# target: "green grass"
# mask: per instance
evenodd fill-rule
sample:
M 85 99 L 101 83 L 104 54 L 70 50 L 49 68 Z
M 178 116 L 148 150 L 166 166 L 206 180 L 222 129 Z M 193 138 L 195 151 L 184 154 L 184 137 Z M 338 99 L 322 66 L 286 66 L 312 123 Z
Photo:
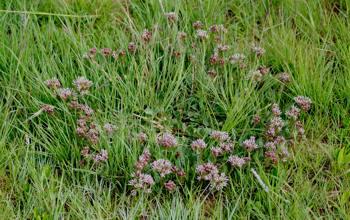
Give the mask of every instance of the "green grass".
M 285 219 L 350 218 L 350 39 L 349 30 L 350 2 L 346 0 L 297 1 L 293 0 L 235 1 L 212 0 L 192 1 L 41 0 L 2 0 L 0 4 L 0 208 L 0 219 L 139 219 L 143 216 L 158 219 L 221 219 L 244 218 L 261 219 L 278 218 Z M 148 146 L 158 159 L 164 152 L 158 151 L 154 139 L 158 131 L 169 130 L 178 135 L 183 155 L 189 152 L 189 139 L 200 137 L 210 128 L 236 133 L 239 141 L 260 132 L 250 124 L 254 114 L 266 111 L 271 103 L 279 103 L 284 109 L 292 103 L 292 97 L 304 94 L 312 99 L 314 105 L 308 116 L 303 117 L 307 137 L 296 143 L 290 161 L 270 167 L 258 159 L 251 164 L 270 188 L 270 193 L 264 192 L 248 168 L 230 173 L 230 183 L 222 193 L 205 194 L 193 175 L 193 165 L 182 158 L 181 163 L 191 177 L 175 193 L 168 193 L 156 186 L 152 193 L 132 197 L 127 183 L 134 168 L 134 164 L 143 149 L 142 145 L 130 137 L 142 130 L 151 138 Z M 94 83 L 90 93 L 83 100 L 96 110 L 95 118 L 101 123 L 110 122 L 118 127 L 112 139 L 103 136 L 97 149 L 107 149 L 110 157 L 107 164 L 94 168 L 79 165 L 82 142 L 75 133 L 76 115 L 45 86 L 44 80 L 57 76 L 65 87 L 72 86 L 72 81 L 83 74 Z M 257 42 L 266 49 L 266 53 L 260 60 L 248 55 L 249 63 L 247 69 L 241 70 L 228 65 L 218 69 L 218 75 L 214 80 L 208 76 L 208 60 L 215 45 L 212 40 L 202 43 L 195 41 L 192 23 L 200 19 L 207 29 L 211 24 L 223 24 L 228 30 L 224 41 L 231 46 L 229 54 L 235 52 L 249 54 L 252 43 Z M 126 48 L 130 41 L 135 41 L 140 49 L 135 55 L 128 54 L 117 61 L 100 57 L 95 63 L 83 58 L 83 54 L 91 48 Z M 291 73 L 292 82 L 284 87 L 271 75 L 259 87 L 247 80 L 246 73 L 261 65 L 271 67 L 272 74 L 284 71 Z M 144 28 L 152 29 L 157 26 L 150 44 L 144 45 L 139 39 Z M 44 103 L 56 106 L 55 115 L 36 114 Z M 169 25 L 163 13 L 173 11 L 180 15 L 176 25 Z M 189 40 L 182 44 L 177 41 L 177 31 L 186 31 Z M 182 51 L 179 58 L 172 57 L 173 51 Z M 192 53 L 197 60 L 192 63 L 187 59 Z M 197 42 L 197 49 L 191 49 L 192 40 Z

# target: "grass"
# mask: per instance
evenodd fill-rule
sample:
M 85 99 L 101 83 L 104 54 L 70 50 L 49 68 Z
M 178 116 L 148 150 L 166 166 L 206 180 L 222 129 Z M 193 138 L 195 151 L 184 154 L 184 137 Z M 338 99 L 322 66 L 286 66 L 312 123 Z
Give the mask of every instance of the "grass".
M 0 219 L 123 219 L 203 219 L 207 218 L 220 219 L 242 218 L 263 219 L 273 218 L 290 219 L 308 219 L 323 218 L 348 219 L 350 211 L 350 64 L 349 29 L 350 3 L 345 0 L 296 1 L 292 0 L 254 1 L 178 1 L 50 0 L 38 1 L 10 0 L 0 2 L 0 203 Z M 205 135 L 208 129 L 224 130 L 235 134 L 240 142 L 261 131 L 251 126 L 253 114 L 267 111 L 271 103 L 276 102 L 285 109 L 298 94 L 312 98 L 313 106 L 308 116 L 303 117 L 307 137 L 296 143 L 289 161 L 268 167 L 264 161 L 255 160 L 249 168 L 231 172 L 228 186 L 220 193 L 206 194 L 194 176 L 192 163 L 182 158 L 179 162 L 190 175 L 177 191 L 169 193 L 156 186 L 151 194 L 141 194 L 135 197 L 130 196 L 130 188 L 127 184 L 134 169 L 134 164 L 144 147 L 130 137 L 142 130 L 151 138 L 147 145 L 158 159 L 166 152 L 159 151 L 154 140 L 158 131 L 170 130 L 178 136 L 183 154 L 189 154 L 188 140 Z M 116 134 L 110 139 L 104 136 L 96 149 L 106 148 L 109 153 L 108 163 L 96 168 L 80 165 L 80 152 L 83 142 L 76 136 L 75 129 L 77 116 L 68 109 L 67 105 L 55 98 L 43 81 L 56 76 L 65 86 L 71 86 L 72 81 L 83 74 L 94 83 L 89 94 L 83 100 L 96 110 L 95 118 L 101 123 L 110 122 L 117 126 Z M 250 54 L 251 43 L 257 42 L 267 50 L 260 60 L 250 56 L 248 69 L 238 69 L 229 64 L 217 69 L 218 75 L 214 79 L 208 76 L 208 60 L 215 45 L 212 41 L 205 43 L 197 42 L 197 49 L 190 49 L 193 38 L 180 45 L 177 40 L 177 31 L 184 31 L 190 36 L 195 34 L 191 23 L 200 19 L 207 29 L 211 24 L 223 24 L 228 30 L 224 41 L 232 47 L 229 51 Z M 126 48 L 130 41 L 135 41 L 140 49 L 135 55 L 129 54 L 115 61 L 101 57 L 94 62 L 84 59 L 83 54 L 91 48 Z M 258 87 L 245 77 L 250 70 L 261 65 L 270 66 L 272 74 Z M 293 81 L 284 87 L 272 75 L 283 71 L 290 72 Z M 151 42 L 144 44 L 140 41 L 140 34 L 146 27 L 150 30 L 156 26 Z M 249 169 L 254 167 L 271 191 L 266 194 Z M 42 104 L 50 104 L 56 107 L 54 115 L 38 114 Z M 170 25 L 163 14 L 170 11 L 176 12 L 179 17 L 176 25 Z M 173 51 L 181 51 L 182 55 L 174 59 Z M 188 56 L 195 55 L 195 61 L 190 63 Z

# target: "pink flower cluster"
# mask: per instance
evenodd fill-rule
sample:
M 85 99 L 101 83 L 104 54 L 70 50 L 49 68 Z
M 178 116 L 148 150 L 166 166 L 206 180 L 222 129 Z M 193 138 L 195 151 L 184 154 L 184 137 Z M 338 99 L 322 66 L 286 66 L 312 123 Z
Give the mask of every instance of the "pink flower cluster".
M 303 96 L 298 96 L 294 98 L 294 100 L 300 108 L 304 111 L 308 111 L 311 107 L 312 102 L 310 98 Z
M 88 159 L 92 159 L 96 164 L 98 164 L 102 162 L 104 162 L 108 160 L 108 152 L 104 149 L 102 149 L 99 153 L 91 154 L 90 148 L 88 147 L 84 147 L 82 151 L 81 149 L 81 154 L 84 158 Z
M 73 82 L 75 86 L 77 91 L 81 93 L 79 94 L 83 94 L 81 95 L 87 94 L 89 90 L 92 85 L 92 81 L 89 80 L 82 76 L 79 77 L 75 80 Z
M 246 158 L 242 158 L 235 155 L 233 155 L 229 157 L 228 162 L 229 162 L 231 166 L 241 168 L 247 163 L 247 159 Z
M 209 181 L 209 183 L 211 190 L 221 190 L 226 186 L 228 181 L 228 177 L 223 173 L 220 174 L 218 169 L 217 166 L 209 162 L 209 163 L 202 164 L 197 166 L 196 168 L 196 172 L 198 176 L 197 178 L 198 180 L 202 180 Z
M 215 130 L 210 133 L 210 137 L 215 140 L 221 142 L 228 140 L 229 140 L 229 136 L 227 132 L 219 131 Z
M 202 139 L 198 139 L 194 141 L 191 144 L 191 148 L 195 151 L 199 151 L 205 149 L 207 145 L 206 144 L 204 140 Z
M 132 189 L 131 194 L 135 196 L 139 190 L 140 190 L 146 193 L 150 193 L 152 191 L 151 189 L 152 187 L 155 183 L 153 178 L 151 175 L 142 173 L 137 173 L 132 175 L 133 178 L 129 181 L 129 185 L 130 185 L 133 187 L 133 191 Z
M 258 145 L 256 143 L 256 138 L 253 136 L 250 137 L 250 138 L 244 141 L 243 142 L 243 146 L 246 150 L 250 152 L 258 148 Z
M 168 174 L 172 173 L 172 165 L 170 161 L 164 159 L 160 159 L 155 161 L 152 163 L 152 169 L 160 174 L 161 177 L 165 177 Z
M 166 133 L 160 134 L 158 134 L 157 139 L 158 144 L 163 147 L 168 148 L 172 148 L 176 147 L 178 143 L 177 142 L 176 138 L 171 134 L 167 132 Z

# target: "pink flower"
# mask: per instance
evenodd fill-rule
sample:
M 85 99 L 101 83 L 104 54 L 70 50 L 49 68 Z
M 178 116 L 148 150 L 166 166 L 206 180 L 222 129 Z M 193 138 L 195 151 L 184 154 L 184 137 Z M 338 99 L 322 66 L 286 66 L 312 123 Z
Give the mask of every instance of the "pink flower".
M 280 81 L 284 83 L 288 83 L 291 82 L 291 78 L 289 74 L 290 73 L 284 72 L 280 73 L 277 75 L 277 77 Z
M 146 133 L 142 132 L 139 132 L 141 133 L 138 133 L 137 138 L 141 143 L 145 143 L 147 141 L 148 137 Z
M 101 50 L 101 54 L 106 57 L 106 56 L 110 56 L 112 53 L 112 49 L 110 48 L 104 48 L 102 49 Z
M 243 144 L 244 148 L 248 151 L 252 151 L 258 148 L 258 145 L 256 143 L 256 138 L 253 136 L 251 136 L 251 137 L 243 142 Z
M 176 184 L 172 181 L 171 180 L 169 181 L 165 183 L 164 182 L 164 186 L 168 191 L 172 191 L 175 190 L 176 186 Z
M 261 117 L 257 114 L 253 116 L 252 123 L 255 125 L 259 124 L 261 120 Z
M 205 163 L 197 166 L 196 168 L 196 172 L 198 176 L 198 180 L 206 180 L 210 181 L 213 177 L 219 173 L 217 166 L 209 162 L 210 163 Z
M 303 96 L 298 96 L 294 98 L 294 100 L 300 108 L 304 111 L 308 111 L 311 107 L 312 102 L 310 98 Z
M 286 116 L 294 120 L 297 120 L 300 114 L 300 109 L 294 106 L 293 106 L 286 112 Z
M 219 25 L 213 25 L 209 27 L 209 31 L 213 33 L 226 32 L 227 32 L 226 28 L 221 24 Z
M 220 148 L 225 152 L 231 152 L 233 149 L 233 143 L 231 142 L 223 142 L 225 143 L 220 143 Z
M 210 64 L 213 65 L 217 64 L 220 58 L 218 54 L 216 53 L 214 53 L 209 59 Z
M 273 117 L 270 122 L 269 126 L 275 128 L 276 132 L 280 132 L 284 126 L 285 124 L 282 118 L 280 117 Z
M 44 112 L 48 113 L 49 114 L 53 114 L 54 113 L 54 109 L 55 107 L 51 105 L 45 104 L 41 106 L 41 110 Z
M 224 153 L 223 152 L 222 148 L 218 147 L 215 147 L 211 148 L 211 151 L 215 158 L 216 157 L 220 156 Z
M 57 89 L 61 87 L 61 85 L 60 81 L 56 78 L 51 78 L 53 79 L 49 79 L 45 81 L 45 83 L 49 88 L 53 89 Z
M 192 26 L 195 27 L 193 28 L 197 30 L 202 28 L 203 26 L 202 22 L 201 21 L 197 21 L 195 22 L 194 22 Z
M 157 138 L 157 141 L 159 145 L 164 147 L 167 148 L 172 148 L 177 146 L 177 141 L 176 139 L 172 134 L 168 133 L 162 133 L 164 134 L 159 134 Z
M 238 157 L 238 156 L 233 155 L 229 157 L 228 161 L 231 165 L 232 166 L 240 168 L 244 166 L 243 165 L 247 164 L 246 163 L 246 160 L 243 158 Z
M 108 152 L 106 150 L 102 149 L 100 153 L 96 154 L 93 158 L 93 160 L 97 163 L 104 162 L 108 160 Z
M 148 174 L 138 173 L 140 174 L 132 174 L 132 178 L 133 177 L 129 182 L 129 185 L 133 186 L 134 190 L 133 188 L 132 194 L 135 195 L 137 190 L 142 190 L 146 193 L 150 193 L 151 191 L 151 187 L 155 184 L 154 180 L 152 176 Z
M 210 181 L 210 186 L 211 190 L 222 190 L 226 185 L 227 187 L 228 177 L 224 174 L 226 173 L 220 173 L 222 174 L 217 174 L 213 175 L 213 177 Z
M 277 145 L 284 145 L 286 143 L 286 139 L 282 136 L 278 136 L 274 139 L 274 143 Z
M 84 114 L 88 117 L 92 116 L 92 115 L 94 112 L 94 110 L 89 106 L 85 104 L 86 105 L 81 104 L 79 108 L 80 110 L 84 112 Z
M 229 136 L 227 132 L 224 132 L 215 130 L 213 131 L 212 131 L 210 135 L 212 139 L 216 140 L 220 142 L 221 142 L 225 141 L 229 139 Z
M 70 97 L 74 94 L 73 93 L 71 89 L 69 88 L 61 88 L 57 90 L 58 94 L 59 97 L 65 101 Z
M 92 86 L 92 81 L 89 80 L 82 76 L 79 77 L 73 82 L 76 88 L 81 94 L 85 94 L 88 93 L 89 88 Z
M 227 51 L 228 49 L 229 51 L 230 46 L 228 45 L 219 44 L 217 47 L 218 51 L 223 52 Z
M 145 149 L 141 155 L 139 156 L 138 161 L 137 161 L 135 166 L 137 170 L 137 172 L 141 172 L 149 162 L 151 158 L 151 155 L 148 149 Z
M 92 48 L 90 49 L 89 50 L 89 51 L 83 55 L 83 58 L 88 58 L 89 59 L 94 58 L 97 52 L 97 49 L 96 48 Z
M 97 129 L 93 126 L 90 125 L 90 129 L 87 132 L 85 136 L 87 140 L 89 140 L 91 143 L 96 144 L 98 143 L 99 139 L 99 133 Z
M 208 38 L 208 36 L 207 31 L 202 30 L 198 29 L 200 30 L 197 30 L 196 35 L 197 33 L 197 37 L 201 40 L 204 40 Z
M 158 172 L 158 174 L 159 172 L 161 177 L 165 177 L 165 175 L 172 173 L 172 165 L 170 161 L 162 159 L 160 159 L 155 161 L 152 164 L 152 169 Z
M 88 147 L 84 147 L 82 151 L 81 149 L 81 155 L 86 158 L 87 157 L 91 156 L 90 155 L 90 148 Z
M 295 124 L 297 131 L 299 136 L 303 136 L 305 132 L 304 126 L 301 121 L 297 121 Z
M 137 48 L 135 43 L 134 42 L 130 42 L 128 45 L 128 51 L 131 53 L 135 53 Z
M 181 40 L 185 40 L 187 36 L 188 35 L 184 32 L 179 32 L 178 34 L 178 38 Z
M 264 154 L 264 156 L 272 161 L 276 164 L 278 162 L 278 158 L 275 152 L 276 151 L 271 150 L 270 151 L 266 151 Z
M 270 72 L 270 68 L 263 66 L 259 67 L 258 69 L 263 76 L 264 76 Z
M 237 53 L 235 54 L 234 54 L 230 57 L 229 58 L 230 63 L 233 64 L 239 63 L 243 62 L 245 58 L 246 58 L 244 54 Z
M 266 142 L 264 146 L 266 146 L 264 147 L 270 150 L 276 150 L 276 143 L 274 142 Z
M 148 31 L 150 30 L 145 29 L 144 30 L 141 36 L 142 40 L 147 43 L 150 42 L 151 38 L 152 38 L 152 32 Z
M 280 116 L 282 112 L 281 111 L 278 105 L 279 104 L 274 103 L 272 106 L 272 112 L 274 116 Z
M 265 54 L 265 49 L 261 47 L 257 46 L 253 46 L 252 49 L 254 53 L 258 56 L 261 56 Z
M 115 130 L 115 126 L 109 123 L 105 123 L 103 127 L 105 131 L 108 135 L 112 135 Z
M 195 151 L 201 150 L 205 149 L 207 145 L 206 144 L 204 140 L 202 139 L 196 139 L 198 140 L 193 141 L 191 145 L 191 148 Z

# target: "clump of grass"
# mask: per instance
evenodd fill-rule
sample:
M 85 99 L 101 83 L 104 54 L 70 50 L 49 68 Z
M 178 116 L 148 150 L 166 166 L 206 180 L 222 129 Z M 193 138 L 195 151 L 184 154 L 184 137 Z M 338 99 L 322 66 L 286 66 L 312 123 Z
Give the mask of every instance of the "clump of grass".
M 349 110 L 349 83 L 348 21 L 349 6 L 343 1 L 311 1 L 305 2 L 285 1 L 253 4 L 247 1 L 166 2 L 106 1 L 93 2 L 75 1 L 34 1 L 29 4 L 18 1 L 5 1 L 0 3 L 0 122 L 0 199 L 1 219 L 25 218 L 36 219 L 172 218 L 177 219 L 210 218 L 347 218 L 349 211 Z

